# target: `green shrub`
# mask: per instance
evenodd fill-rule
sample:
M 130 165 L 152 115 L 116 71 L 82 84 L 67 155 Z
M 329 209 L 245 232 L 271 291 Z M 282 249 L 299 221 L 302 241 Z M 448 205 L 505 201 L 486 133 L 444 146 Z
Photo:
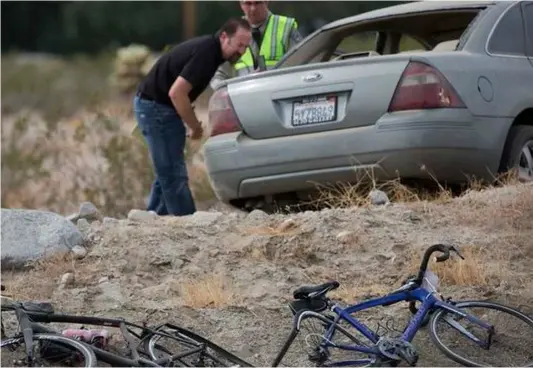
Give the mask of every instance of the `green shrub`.
M 126 47 L 120 48 L 117 51 L 114 66 L 114 70 L 110 77 L 110 84 L 114 87 L 121 93 L 128 94 L 134 92 L 138 84 L 145 75 L 147 75 L 150 69 L 157 59 L 152 53 L 150 49 L 143 45 L 133 44 Z

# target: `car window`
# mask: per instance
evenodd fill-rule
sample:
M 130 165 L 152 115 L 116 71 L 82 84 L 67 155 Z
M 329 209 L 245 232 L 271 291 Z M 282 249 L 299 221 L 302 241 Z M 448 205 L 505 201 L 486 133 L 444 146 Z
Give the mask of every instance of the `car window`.
M 398 52 L 403 52 L 417 50 L 425 50 L 426 48 L 421 42 L 412 37 L 408 35 L 403 34 L 400 39 L 399 49 Z
M 377 36 L 377 32 L 361 32 L 353 34 L 346 37 L 341 40 L 337 47 L 337 51 L 344 53 L 350 53 L 366 51 L 374 51 L 376 46 L 375 45 Z
M 493 54 L 510 55 L 525 55 L 525 45 L 524 26 L 522 17 L 520 4 L 518 3 L 512 6 L 505 14 L 496 27 L 489 41 L 488 47 L 488 51 Z
M 529 3 L 524 6 L 524 17 L 526 25 L 526 30 L 530 44 L 530 46 L 526 51 L 527 55 L 529 56 L 533 56 L 533 45 L 530 43 L 533 43 L 533 3 Z

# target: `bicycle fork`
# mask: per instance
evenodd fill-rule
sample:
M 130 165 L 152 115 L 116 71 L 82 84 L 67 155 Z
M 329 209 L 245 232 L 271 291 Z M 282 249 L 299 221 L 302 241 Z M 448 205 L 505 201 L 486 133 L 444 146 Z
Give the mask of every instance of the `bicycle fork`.
M 445 309 L 451 312 L 442 318 L 451 326 L 486 350 L 489 350 L 491 345 L 495 329 L 494 325 L 487 323 L 476 317 L 463 311 L 455 306 L 447 304 L 441 304 L 440 306 Z M 485 341 L 477 337 L 460 324 L 458 322 L 454 317 L 455 314 L 469 321 L 486 330 L 488 335 Z

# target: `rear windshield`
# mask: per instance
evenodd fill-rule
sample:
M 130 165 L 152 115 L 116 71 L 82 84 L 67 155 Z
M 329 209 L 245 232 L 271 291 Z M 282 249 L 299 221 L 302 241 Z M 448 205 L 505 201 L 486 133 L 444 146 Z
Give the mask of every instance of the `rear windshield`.
M 401 53 L 427 51 L 449 51 L 456 50 L 466 39 L 472 27 L 487 7 L 437 11 L 412 14 L 377 20 L 373 22 L 345 26 L 319 33 L 302 45 L 294 53 L 290 53 L 276 67 L 286 67 L 318 62 L 327 62 L 357 57 L 376 57 Z

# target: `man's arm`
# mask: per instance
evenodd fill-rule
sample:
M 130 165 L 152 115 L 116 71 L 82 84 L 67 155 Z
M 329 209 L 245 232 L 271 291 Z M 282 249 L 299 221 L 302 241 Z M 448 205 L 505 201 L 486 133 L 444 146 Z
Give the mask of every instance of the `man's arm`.
M 294 20 L 293 25 L 291 29 L 291 31 L 289 35 L 289 39 L 287 51 L 294 47 L 294 46 L 300 42 L 303 38 L 301 34 L 298 29 L 298 25 L 296 20 Z
M 201 129 L 201 124 L 196 116 L 188 95 L 192 88 L 192 84 L 186 79 L 180 75 L 174 82 L 169 91 L 169 96 L 172 102 L 174 107 L 179 115 L 189 127 L 193 131 Z
M 210 82 L 210 87 L 214 90 L 225 80 L 234 77 L 234 67 L 227 61 L 222 64 L 219 67 L 215 73 L 215 74 Z
M 193 132 L 193 138 L 199 138 L 198 136 L 202 131 L 202 127 L 200 122 L 197 118 L 189 98 L 189 94 L 194 85 L 198 84 L 201 77 L 206 73 L 205 68 L 208 64 L 207 60 L 214 57 L 213 52 L 207 46 L 198 49 L 193 56 L 187 63 L 180 74 L 176 79 L 170 89 L 168 94 L 172 102 L 174 107 L 179 115 Z

